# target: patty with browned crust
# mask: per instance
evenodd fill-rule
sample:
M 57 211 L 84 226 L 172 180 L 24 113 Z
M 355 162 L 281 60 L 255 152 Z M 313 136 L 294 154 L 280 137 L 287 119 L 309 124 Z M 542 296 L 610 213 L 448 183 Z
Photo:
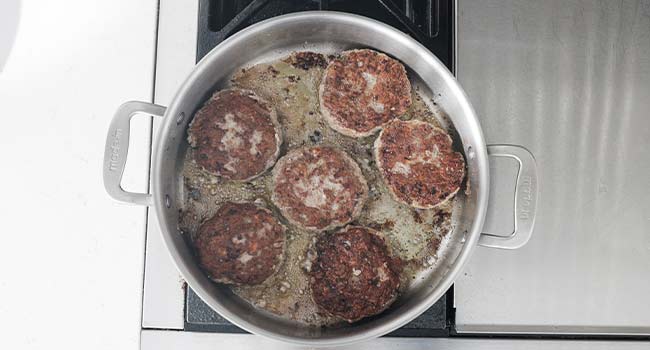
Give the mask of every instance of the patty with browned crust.
M 320 108 L 323 116 L 333 129 L 345 135 L 353 137 L 363 137 L 371 135 L 387 122 L 405 113 L 411 104 L 411 86 L 404 66 L 396 60 L 376 51 L 365 49 L 343 52 L 339 57 L 331 61 L 326 70 L 319 89 Z
M 313 299 L 320 309 L 332 315 L 341 317 L 349 322 L 354 322 L 360 319 L 380 313 L 384 310 L 396 299 L 400 282 L 401 263 L 399 259 L 391 257 L 384 240 L 369 228 L 357 226 L 350 226 L 338 232 L 322 236 L 316 244 L 317 257 L 310 274 L 310 282 Z
M 251 91 L 235 89 L 230 89 L 217 92 L 196 113 L 188 131 L 188 141 L 194 149 L 193 157 L 197 164 L 206 171 L 226 179 L 235 180 L 249 180 L 259 175 L 272 166 L 275 162 L 279 153 L 281 142 L 281 132 L 275 111 L 270 104 L 258 97 Z
M 359 167 L 346 153 L 333 147 L 317 146 L 315 147 L 306 147 L 293 150 L 279 160 L 273 171 L 273 187 L 272 200 L 290 222 L 302 228 L 315 231 L 327 230 L 347 224 L 359 215 L 362 209 L 368 193 L 368 187 Z
M 465 161 L 462 154 L 452 149 L 452 138 L 443 130 L 423 121 L 415 120 L 407 121 L 395 120 L 386 125 L 375 142 L 375 156 L 377 165 L 384 180 L 390 191 L 396 200 L 414 207 L 424 209 L 433 208 L 442 204 L 454 197 L 461 185 L 465 175 Z
M 283 259 L 285 240 L 285 228 L 273 215 L 269 210 L 258 206 L 252 203 L 241 203 L 227 202 L 221 206 L 215 215 L 200 225 L 194 244 L 200 265 L 214 281 L 233 284 L 243 284 L 252 285 L 261 283 L 273 274 L 279 267 Z

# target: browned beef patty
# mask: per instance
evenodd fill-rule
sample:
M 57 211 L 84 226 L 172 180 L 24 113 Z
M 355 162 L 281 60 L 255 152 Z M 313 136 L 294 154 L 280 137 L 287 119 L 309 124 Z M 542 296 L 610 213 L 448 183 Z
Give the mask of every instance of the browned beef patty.
M 329 229 L 347 224 L 359 215 L 367 197 L 368 189 L 367 184 L 358 165 L 344 152 L 331 147 L 307 147 L 293 150 L 279 160 L 273 171 L 273 189 L 272 200 L 290 222 L 305 229 L 318 231 Z
M 416 120 L 406 121 L 396 120 L 385 125 L 375 143 L 375 155 L 377 164 L 383 178 L 394 197 L 399 201 L 417 208 L 433 208 L 452 198 L 458 191 L 465 175 L 465 162 L 462 154 L 453 150 L 451 138 L 445 131 L 426 122 Z
M 397 259 L 390 256 L 384 240 L 367 227 L 350 226 L 334 234 L 323 235 L 316 244 L 317 257 L 311 271 L 310 283 L 314 302 L 323 310 L 330 314 L 344 318 L 349 322 L 353 322 L 365 317 L 377 314 L 386 309 L 396 298 L 400 282 L 401 262 Z
M 248 180 L 260 174 L 273 165 L 278 156 L 281 143 L 280 130 L 275 111 L 268 103 L 258 97 L 252 91 L 233 89 L 219 91 L 214 94 L 195 115 L 188 131 L 188 141 L 194 149 L 194 159 L 204 170 L 226 179 L 237 180 Z
M 210 278 L 216 281 L 225 283 L 254 285 L 263 282 L 277 270 L 283 259 L 285 236 L 285 227 L 274 217 L 270 211 L 251 203 L 239 203 L 227 202 L 222 205 L 213 217 L 201 224 L 195 242 L 195 247 L 201 267 L 207 272 Z
M 372 50 L 364 49 L 343 52 L 341 56 L 331 61 L 327 68 L 320 86 L 319 92 L 321 113 L 332 128 L 345 135 L 355 137 L 363 137 L 372 134 L 384 124 L 392 119 L 405 113 L 411 104 L 411 86 L 404 67 L 401 63 L 381 53 Z

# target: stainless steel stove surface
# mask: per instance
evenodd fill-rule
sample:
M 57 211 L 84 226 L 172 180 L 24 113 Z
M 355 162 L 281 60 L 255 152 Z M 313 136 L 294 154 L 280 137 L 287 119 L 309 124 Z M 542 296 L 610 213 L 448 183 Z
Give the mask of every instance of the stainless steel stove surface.
M 488 142 L 523 145 L 534 153 L 540 170 L 540 211 L 533 236 L 524 250 L 512 251 L 478 249 L 466 270 L 449 293 L 422 316 L 390 336 L 361 344 L 354 349 L 384 349 L 405 346 L 418 349 L 502 348 L 629 349 L 649 348 L 650 337 L 650 303 L 645 301 L 650 291 L 650 234 L 650 175 L 650 158 L 644 153 L 650 141 L 649 95 L 650 86 L 650 0 L 621 0 L 616 2 L 479 0 L 304 0 L 159 0 L 158 48 L 156 55 L 155 103 L 166 105 L 195 63 L 221 41 L 246 26 L 280 14 L 305 10 L 332 10 L 356 13 L 383 21 L 411 35 L 437 55 L 459 78 L 477 111 Z M 164 248 L 154 211 L 148 212 L 141 346 L 147 349 L 170 349 L 183 346 L 189 349 L 207 349 L 216 346 L 264 349 L 288 348 L 283 344 L 247 334 L 212 311 L 183 282 Z M 512 199 L 514 184 L 502 180 L 519 170 L 494 158 L 495 168 L 510 173 L 493 173 L 486 232 L 507 237 L 513 228 Z M 515 338 L 475 339 L 476 334 L 519 335 Z M 556 340 L 525 337 L 536 334 L 548 335 Z M 596 336 L 607 340 L 579 340 Z

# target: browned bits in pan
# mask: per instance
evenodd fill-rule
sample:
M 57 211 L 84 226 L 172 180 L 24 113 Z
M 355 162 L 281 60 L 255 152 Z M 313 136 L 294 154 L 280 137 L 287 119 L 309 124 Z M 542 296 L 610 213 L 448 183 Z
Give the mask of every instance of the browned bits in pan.
M 319 67 L 323 68 L 327 67 L 327 59 L 322 54 L 311 52 L 306 51 L 302 52 L 297 52 L 287 58 L 288 62 L 293 66 L 304 70 L 308 70 L 314 67 Z

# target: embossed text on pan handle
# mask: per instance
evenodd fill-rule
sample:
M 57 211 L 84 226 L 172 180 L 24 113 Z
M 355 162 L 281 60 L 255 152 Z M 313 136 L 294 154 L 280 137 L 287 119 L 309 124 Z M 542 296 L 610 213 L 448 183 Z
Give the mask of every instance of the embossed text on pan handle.
M 536 162 L 532 154 L 527 150 L 520 146 L 508 145 L 488 145 L 488 155 L 491 157 L 507 157 L 515 159 L 519 164 L 519 168 L 517 176 L 514 200 L 515 219 L 514 232 L 509 237 L 501 237 L 483 233 L 478 242 L 480 246 L 505 249 L 517 249 L 525 245 L 531 237 L 533 231 L 537 207 L 538 189 L 538 180 Z
M 151 195 L 147 193 L 137 193 L 125 191 L 121 186 L 121 182 L 128 154 L 130 127 L 130 120 L 134 115 L 139 113 L 162 117 L 165 111 L 165 107 L 149 103 L 136 101 L 129 101 L 120 106 L 114 116 L 109 128 L 106 142 L 103 166 L 103 176 L 105 189 L 111 197 L 119 201 L 129 203 L 150 206 L 152 201 Z

